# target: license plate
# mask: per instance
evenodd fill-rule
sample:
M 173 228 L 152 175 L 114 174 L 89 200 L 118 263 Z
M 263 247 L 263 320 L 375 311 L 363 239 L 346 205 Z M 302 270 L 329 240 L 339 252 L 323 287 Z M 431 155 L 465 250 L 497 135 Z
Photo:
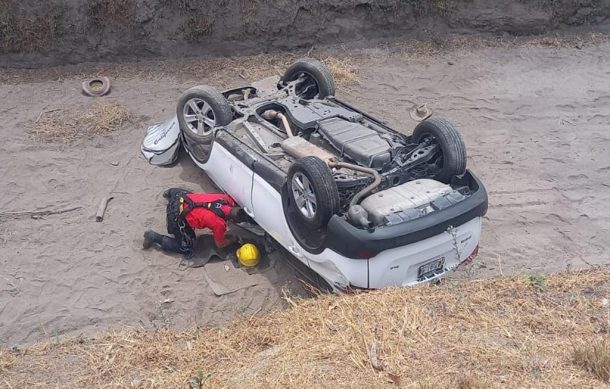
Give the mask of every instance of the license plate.
M 420 266 L 418 270 L 418 279 L 425 279 L 440 273 L 444 270 L 444 266 L 445 258 L 441 257 L 431 261 Z

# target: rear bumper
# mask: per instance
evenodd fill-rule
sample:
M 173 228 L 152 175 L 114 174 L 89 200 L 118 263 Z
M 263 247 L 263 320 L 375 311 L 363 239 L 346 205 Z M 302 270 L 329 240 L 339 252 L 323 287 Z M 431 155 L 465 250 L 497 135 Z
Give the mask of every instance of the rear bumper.
M 423 282 L 428 282 L 441 277 L 454 270 L 462 263 L 476 254 L 480 238 L 481 228 L 481 218 L 478 217 L 462 225 L 457 226 L 452 230 L 410 245 L 387 250 L 368 260 L 369 264 L 369 288 L 378 288 L 392 286 L 402 287 L 414 285 Z M 439 260 L 443 262 L 443 267 L 436 272 L 420 275 L 418 270 L 427 264 Z
M 432 237 L 407 245 L 386 250 L 371 258 L 364 260 L 359 260 L 347 258 L 327 248 L 321 254 L 313 255 L 309 252 L 306 256 L 310 268 L 319 274 L 331 285 L 337 290 L 344 291 L 355 288 L 360 289 L 374 289 L 386 287 L 403 287 L 430 281 L 445 275 L 476 254 L 481 232 L 481 218 L 477 217 L 464 224 L 457 226 L 448 232 L 444 232 Z M 443 260 L 443 267 L 433 274 L 420 275 L 419 271 L 421 267 L 439 259 Z
M 449 207 L 401 224 L 379 228 L 370 231 L 353 226 L 343 218 L 336 215 L 332 217 L 328 224 L 325 242 L 327 248 L 349 258 L 360 259 L 366 259 L 374 257 L 384 251 L 398 248 L 433 237 L 445 232 L 451 227 L 460 226 L 474 219 L 485 215 L 488 207 L 488 199 L 486 190 L 478 178 L 468 170 L 463 178 L 471 189 L 473 193 L 461 202 Z

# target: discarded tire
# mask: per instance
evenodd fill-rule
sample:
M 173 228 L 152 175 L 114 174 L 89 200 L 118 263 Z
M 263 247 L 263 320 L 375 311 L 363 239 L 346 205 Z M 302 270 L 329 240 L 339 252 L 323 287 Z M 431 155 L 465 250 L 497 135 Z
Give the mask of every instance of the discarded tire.
M 85 94 L 92 97 L 98 97 L 106 95 L 110 90 L 110 80 L 106 77 L 100 77 L 87 80 L 82 83 L 82 89 Z

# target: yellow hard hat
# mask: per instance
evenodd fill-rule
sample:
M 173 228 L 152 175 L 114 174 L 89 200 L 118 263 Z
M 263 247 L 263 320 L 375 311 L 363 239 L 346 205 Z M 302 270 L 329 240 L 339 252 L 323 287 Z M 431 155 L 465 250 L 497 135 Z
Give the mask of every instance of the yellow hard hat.
M 239 248 L 236 252 L 236 255 L 240 264 L 245 267 L 252 267 L 257 266 L 260 260 L 260 253 L 258 249 L 254 244 L 250 243 L 246 243 Z

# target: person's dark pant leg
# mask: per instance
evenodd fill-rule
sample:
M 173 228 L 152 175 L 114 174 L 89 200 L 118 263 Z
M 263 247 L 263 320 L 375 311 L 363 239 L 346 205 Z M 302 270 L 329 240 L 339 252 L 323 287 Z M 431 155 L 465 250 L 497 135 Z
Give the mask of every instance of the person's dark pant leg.
M 196 236 L 193 230 L 185 221 L 180 219 L 179 212 L 179 196 L 184 195 L 191 192 L 181 188 L 169 188 L 162 195 L 168 200 L 167 211 L 167 230 L 169 235 L 165 235 L 159 234 L 153 231 L 147 231 L 145 234 L 144 248 L 148 248 L 154 243 L 158 244 L 164 251 L 179 253 L 189 257 L 191 256 Z
M 160 234 L 151 230 L 144 233 L 144 249 L 148 249 L 154 244 L 159 245 L 164 251 L 168 251 L 186 255 L 187 256 L 191 256 L 195 238 L 194 233 L 190 234 L 192 230 L 182 235 L 178 234 L 174 237 Z
M 163 250 L 177 253 L 182 254 L 189 254 L 192 252 L 192 248 L 186 247 L 183 246 L 180 238 L 178 238 L 167 236 L 162 236 L 161 244 L 160 245 Z

